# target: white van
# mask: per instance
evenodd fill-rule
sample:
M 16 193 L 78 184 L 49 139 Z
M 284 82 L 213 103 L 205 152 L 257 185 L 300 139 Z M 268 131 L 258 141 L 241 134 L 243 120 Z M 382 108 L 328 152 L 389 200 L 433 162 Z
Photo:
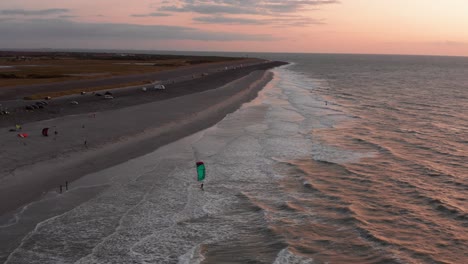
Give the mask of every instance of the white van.
M 164 90 L 165 88 L 166 87 L 162 84 L 155 84 L 154 87 L 155 90 Z

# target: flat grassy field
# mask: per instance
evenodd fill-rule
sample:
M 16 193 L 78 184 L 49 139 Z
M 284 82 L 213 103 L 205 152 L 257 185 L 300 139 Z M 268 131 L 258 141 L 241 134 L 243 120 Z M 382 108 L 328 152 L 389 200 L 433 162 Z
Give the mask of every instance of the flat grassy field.
M 0 88 L 24 85 L 41 84 L 74 80 L 91 79 L 122 75 L 126 75 L 155 72 L 177 68 L 183 66 L 236 60 L 240 58 L 216 57 L 183 56 L 161 55 L 131 54 L 101 53 L 45 52 L 26 52 L 0 51 Z

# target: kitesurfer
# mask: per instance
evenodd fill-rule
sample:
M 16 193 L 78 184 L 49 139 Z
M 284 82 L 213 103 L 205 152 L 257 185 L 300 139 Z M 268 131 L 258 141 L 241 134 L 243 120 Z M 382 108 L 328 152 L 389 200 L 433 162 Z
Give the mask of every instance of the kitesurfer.
M 197 174 L 198 175 L 197 179 L 200 183 L 201 181 L 200 189 L 203 190 L 204 190 L 203 188 L 204 186 L 203 181 L 205 178 L 205 166 L 203 162 L 199 161 L 200 162 L 196 162 Z

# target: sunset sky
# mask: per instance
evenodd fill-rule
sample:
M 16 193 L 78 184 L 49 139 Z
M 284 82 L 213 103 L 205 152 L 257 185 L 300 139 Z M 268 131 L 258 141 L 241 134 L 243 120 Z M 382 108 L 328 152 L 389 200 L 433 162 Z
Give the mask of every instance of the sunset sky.
M 74 0 L 1 0 L 0 5 L 0 48 L 67 48 L 168 50 L 280 52 L 336 53 L 420 54 L 468 56 L 468 0 L 462 0 L 298 0 Z

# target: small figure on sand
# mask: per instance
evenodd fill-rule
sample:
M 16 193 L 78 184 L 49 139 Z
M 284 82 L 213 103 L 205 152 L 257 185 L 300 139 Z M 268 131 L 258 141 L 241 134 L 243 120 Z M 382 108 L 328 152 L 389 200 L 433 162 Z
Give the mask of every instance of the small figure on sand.
M 196 162 L 197 175 L 198 175 L 197 179 L 200 183 L 201 182 L 200 188 L 203 192 L 204 188 L 204 185 L 203 180 L 204 182 L 206 172 L 205 170 L 205 166 L 203 162 L 199 161 L 200 162 Z
M 15 127 L 16 128 L 12 128 L 8 130 L 11 132 L 21 131 L 22 129 L 21 125 L 16 124 Z

